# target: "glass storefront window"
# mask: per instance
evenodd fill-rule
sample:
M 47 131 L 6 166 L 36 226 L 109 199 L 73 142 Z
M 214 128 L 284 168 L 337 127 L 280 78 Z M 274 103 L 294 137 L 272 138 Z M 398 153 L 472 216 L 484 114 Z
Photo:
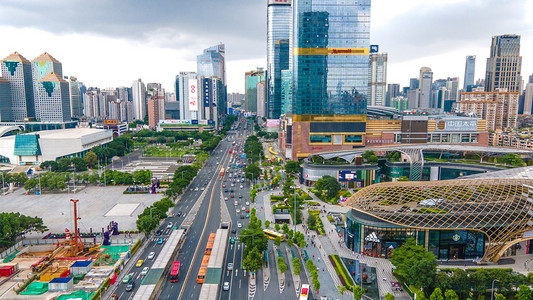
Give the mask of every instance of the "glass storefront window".
M 362 135 L 345 135 L 345 143 L 361 143 L 362 141 Z
M 462 134 L 461 137 L 462 135 L 461 142 L 464 143 L 470 143 L 470 134 Z
M 332 139 L 331 135 L 311 135 L 310 138 L 310 143 L 331 143 Z

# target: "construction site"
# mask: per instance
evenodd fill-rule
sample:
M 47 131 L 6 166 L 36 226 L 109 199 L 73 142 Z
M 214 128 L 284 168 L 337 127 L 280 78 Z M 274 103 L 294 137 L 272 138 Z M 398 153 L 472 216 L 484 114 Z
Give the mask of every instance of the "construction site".
M 119 235 L 118 224 L 112 220 L 102 234 L 91 238 L 81 238 L 78 223 L 80 219 L 78 208 L 78 200 L 70 199 L 73 206 L 72 230 L 66 229 L 64 238 L 51 240 L 50 242 L 24 246 L 16 249 L 12 254 L 0 261 L 0 299 L 56 299 L 60 300 L 73 299 L 87 300 L 99 298 L 101 292 L 109 285 L 114 283 L 125 262 L 136 249 L 139 243 L 119 244 L 110 243 L 112 236 Z

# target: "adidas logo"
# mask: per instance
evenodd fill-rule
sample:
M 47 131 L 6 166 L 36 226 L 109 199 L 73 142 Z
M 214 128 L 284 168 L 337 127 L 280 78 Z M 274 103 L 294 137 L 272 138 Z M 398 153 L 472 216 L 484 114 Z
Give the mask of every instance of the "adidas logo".
M 372 233 L 368 235 L 365 239 L 365 241 L 373 242 L 378 243 L 380 242 L 380 239 L 378 238 L 376 233 L 374 232 L 372 232 Z

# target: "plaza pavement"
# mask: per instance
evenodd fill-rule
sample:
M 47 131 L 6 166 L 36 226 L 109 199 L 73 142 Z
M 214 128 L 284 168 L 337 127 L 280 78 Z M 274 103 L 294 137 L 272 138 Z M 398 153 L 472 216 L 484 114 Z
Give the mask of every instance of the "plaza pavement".
M 12 193 L 0 197 L 0 212 L 18 212 L 24 215 L 41 217 L 51 233 L 63 233 L 67 227 L 72 233 L 73 223 L 73 205 L 70 199 L 78 199 L 78 210 L 80 219 L 78 223 L 81 232 L 90 232 L 91 228 L 95 232 L 100 232 L 112 221 L 118 222 L 119 231 L 131 231 L 136 230 L 136 223 L 137 217 L 146 207 L 163 198 L 165 194 L 123 194 L 125 186 L 89 186 L 75 193 L 71 193 L 32 195 L 26 195 L 24 189 L 19 189 Z M 48 233 L 41 234 L 33 233 L 26 237 L 39 237 Z

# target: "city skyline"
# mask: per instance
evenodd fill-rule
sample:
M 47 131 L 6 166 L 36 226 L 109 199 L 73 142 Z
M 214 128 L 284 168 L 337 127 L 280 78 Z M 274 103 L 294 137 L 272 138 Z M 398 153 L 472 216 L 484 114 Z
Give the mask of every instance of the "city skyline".
M 16 51 L 28 57 L 35 57 L 45 51 L 51 53 L 64 63 L 64 75 L 75 76 L 88 86 L 106 87 L 127 85 L 137 78 L 142 78 L 146 82 L 161 82 L 166 90 L 171 90 L 175 76 L 182 71 L 194 71 L 196 67 L 196 56 L 203 49 L 221 42 L 226 44 L 227 54 L 228 92 L 244 92 L 243 73 L 252 69 L 266 66 L 266 1 L 249 1 L 239 0 L 230 2 L 167 2 L 156 6 L 145 3 L 138 3 L 124 10 L 117 7 L 127 7 L 124 2 L 102 3 L 89 7 L 80 7 L 75 3 L 61 3 L 62 8 L 74 12 L 67 16 L 54 18 L 53 22 L 39 22 L 40 12 L 44 9 L 53 15 L 62 11 L 58 6 L 31 1 L 22 5 L 15 1 L 4 2 L 0 20 L 0 32 L 9 43 L 1 43 L 0 50 L 5 55 Z M 533 47 L 533 31 L 529 28 L 532 21 L 525 19 L 529 12 L 533 12 L 533 5 L 524 0 L 516 0 L 504 3 L 493 0 L 486 1 L 456 0 L 443 3 L 432 1 L 409 0 L 398 3 L 394 1 L 373 1 L 370 43 L 380 45 L 380 51 L 389 53 L 387 82 L 408 85 L 409 78 L 416 77 L 421 66 L 428 66 L 433 70 L 435 78 L 459 77 L 462 85 L 464 78 L 464 58 L 468 55 L 477 55 L 476 79 L 482 78 L 490 51 L 490 40 L 493 35 L 510 34 L 521 35 L 521 50 L 524 55 L 523 74 L 533 73 L 533 60 L 528 59 L 527 55 Z M 158 14 L 159 18 L 143 18 L 143 22 L 137 22 L 140 13 L 148 15 Z M 166 62 L 162 68 L 153 63 L 154 59 Z M 234 18 L 232 12 L 239 11 L 239 19 Z M 108 66 L 109 72 L 102 72 L 102 65 Z M 106 45 L 106 47 L 96 47 L 91 45 Z M 86 22 L 77 22 L 79 18 Z

